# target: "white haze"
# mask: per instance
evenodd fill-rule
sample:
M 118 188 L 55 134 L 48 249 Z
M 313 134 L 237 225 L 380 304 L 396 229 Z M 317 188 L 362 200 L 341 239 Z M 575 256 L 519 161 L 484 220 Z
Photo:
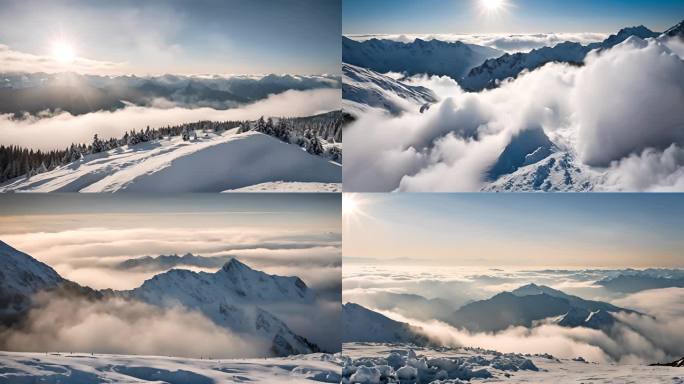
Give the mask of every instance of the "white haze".
M 188 357 L 236 358 L 259 357 L 272 355 L 267 341 L 234 333 L 218 326 L 199 313 L 180 308 L 163 309 L 142 303 L 115 299 L 91 301 L 80 298 L 61 297 L 48 294 L 41 294 L 36 298 L 35 309 L 31 310 L 23 328 L 0 331 L 0 345 L 3 350 L 22 351 L 50 351 L 154 355 Z
M 62 149 L 73 143 L 90 143 L 95 133 L 101 138 L 120 137 L 127 131 L 144 129 L 148 126 L 153 128 L 205 120 L 219 121 L 234 120 L 252 120 L 263 116 L 286 117 L 307 116 L 340 109 L 341 89 L 317 89 L 305 91 L 290 90 L 235 109 L 221 110 L 209 108 L 187 108 L 173 107 L 167 108 L 130 106 L 114 111 L 99 111 L 76 116 L 63 112 L 48 116 L 28 116 L 22 119 L 15 119 L 10 114 L 0 115 L 0 134 L 3 145 L 16 145 L 36 149 Z
M 598 190 L 681 190 L 684 186 L 684 107 L 684 61 L 676 54 L 681 51 L 681 42 L 632 39 L 600 54 L 590 54 L 582 67 L 551 63 L 492 90 L 466 94 L 453 79 L 445 77 L 414 77 L 409 83 L 433 88 L 442 100 L 420 115 L 418 106 L 396 118 L 377 111 L 368 111 L 345 130 L 345 191 L 476 191 L 484 186 L 483 176 L 515 134 L 523 130 L 541 127 L 560 148 L 573 154 L 593 174 Z

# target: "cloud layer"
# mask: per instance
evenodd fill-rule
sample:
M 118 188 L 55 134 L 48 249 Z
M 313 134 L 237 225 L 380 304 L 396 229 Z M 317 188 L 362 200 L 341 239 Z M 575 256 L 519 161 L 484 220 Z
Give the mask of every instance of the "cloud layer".
M 343 302 L 355 302 L 382 313 L 393 319 L 421 327 L 432 340 L 441 345 L 478 347 L 507 352 L 530 353 L 550 353 L 559 358 L 574 358 L 580 356 L 594 362 L 647 363 L 672 360 L 684 354 L 684 340 L 679 330 L 684 326 L 684 288 L 671 288 L 648 290 L 629 295 L 612 293 L 595 284 L 600 279 L 632 271 L 608 270 L 504 270 L 464 268 L 406 267 L 359 265 L 345 268 Z M 461 306 L 471 301 L 488 298 L 502 291 L 510 291 L 529 282 L 544 285 L 587 299 L 604 301 L 645 314 L 616 314 L 620 322 L 610 330 L 604 331 L 585 328 L 565 328 L 544 321 L 532 328 L 513 327 L 497 333 L 474 333 L 458 329 L 440 320 L 436 316 L 447 316 Z M 388 302 L 388 297 L 378 293 L 390 293 L 420 295 L 425 298 L 418 301 L 413 297 L 392 296 L 393 303 Z M 664 276 L 670 272 L 663 270 Z
M 180 308 L 163 309 L 138 302 L 110 299 L 96 301 L 42 294 L 36 298 L 36 308 L 29 312 L 29 317 L 20 329 L 0 330 L 0 349 L 16 351 L 48 351 L 154 355 L 192 357 L 233 358 L 259 357 L 270 355 L 268 342 L 233 333 L 216 325 L 201 314 Z
M 582 176 L 599 190 L 670 190 L 682 185 L 682 145 L 684 137 L 684 93 L 684 61 L 669 46 L 677 47 L 676 43 L 632 38 L 611 50 L 589 55 L 583 68 L 552 63 L 505 83 L 495 90 L 465 94 L 453 79 L 434 77 L 414 77 L 408 83 L 433 88 L 443 100 L 421 115 L 418 106 L 398 117 L 391 117 L 375 110 L 365 113 L 345 131 L 345 191 L 477 191 L 485 186 L 485 175 L 514 136 L 524 130 L 541 128 L 560 149 L 572 155 L 583 170 Z
M 159 127 L 206 120 L 219 121 L 256 119 L 262 116 L 281 116 L 286 117 L 307 116 L 338 109 L 340 108 L 341 89 L 318 89 L 307 91 L 287 91 L 239 108 L 224 110 L 208 108 L 196 108 L 192 109 L 176 107 L 167 108 L 130 106 L 113 112 L 101 111 L 75 116 L 65 112 L 47 116 L 32 116 L 21 119 L 14 119 L 10 114 L 0 115 L 0 133 L 3 145 L 17 145 L 38 149 L 48 149 L 65 148 L 73 142 L 80 143 L 90 142 L 94 134 L 98 134 L 101 138 L 121 137 L 126 131 L 143 129 L 147 126 Z

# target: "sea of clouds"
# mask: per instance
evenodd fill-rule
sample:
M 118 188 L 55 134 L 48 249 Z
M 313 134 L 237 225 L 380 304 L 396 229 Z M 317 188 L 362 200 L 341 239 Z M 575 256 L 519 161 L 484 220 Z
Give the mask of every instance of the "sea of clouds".
M 485 175 L 514 135 L 524 130 L 541 128 L 560 149 L 572 154 L 598 190 L 667 191 L 684 189 L 684 98 L 684 67 L 682 43 L 678 41 L 661 41 L 633 38 L 607 51 L 589 54 L 583 67 L 552 63 L 507 82 L 495 89 L 478 93 L 465 93 L 452 78 L 444 77 L 413 77 L 406 82 L 432 88 L 442 100 L 421 115 L 418 106 L 395 118 L 375 109 L 364 113 L 345 130 L 345 157 L 344 178 L 346 191 L 477 191 L 485 186 Z
M 528 353 L 549 353 L 559 358 L 575 358 L 579 356 L 593 362 L 648 363 L 677 359 L 684 355 L 684 336 L 681 332 L 684 321 L 684 288 L 670 288 L 646 290 L 632 294 L 621 294 L 609 291 L 594 283 L 602 278 L 619 274 L 620 270 L 550 270 L 474 268 L 461 268 L 407 267 L 358 265 L 345 268 L 343 282 L 343 301 L 358 303 L 396 320 L 420 327 L 433 342 L 441 345 L 479 347 L 505 352 Z M 503 291 L 509 291 L 530 283 L 545 285 L 586 299 L 606 301 L 621 307 L 639 311 L 643 315 L 619 313 L 620 324 L 606 332 L 584 328 L 566 328 L 545 321 L 531 328 L 511 327 L 501 332 L 489 333 L 468 332 L 426 315 L 430 313 L 446 316 L 468 302 L 485 299 Z M 393 297 L 394 302 L 390 303 L 380 292 L 420 295 L 431 300 L 435 306 L 449 303 L 452 307 L 430 309 L 410 305 L 410 298 Z

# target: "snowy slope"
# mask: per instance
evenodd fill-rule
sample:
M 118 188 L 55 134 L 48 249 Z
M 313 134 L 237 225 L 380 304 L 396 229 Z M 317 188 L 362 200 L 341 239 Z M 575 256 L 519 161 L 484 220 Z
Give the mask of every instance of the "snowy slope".
M 292 182 L 276 181 L 274 182 L 266 182 L 239 188 L 226 190 L 221 192 L 227 193 L 230 192 L 276 192 L 280 193 L 301 192 L 323 192 L 338 193 L 342 191 L 342 183 L 331 183 L 309 182 Z
M 427 343 L 427 338 L 421 334 L 421 330 L 408 324 L 395 321 L 381 314 L 354 303 L 347 303 L 343 305 L 342 314 L 342 321 L 343 325 L 342 336 L 342 340 L 345 342 L 355 341 L 360 342 L 397 342 L 418 344 L 422 345 Z
M 339 355 L 317 354 L 295 356 L 284 358 L 229 360 L 197 359 L 150 356 L 88 354 L 0 352 L 0 383 L 73 383 L 77 384 L 102 383 L 147 383 L 192 384 L 231 383 L 247 382 L 256 384 L 261 383 L 285 382 L 292 383 L 313 383 L 318 382 L 339 383 L 340 379 L 341 363 Z
M 413 109 L 417 110 L 426 103 L 433 103 L 437 101 L 436 95 L 430 90 L 423 87 L 406 85 L 390 77 L 383 75 L 372 70 L 345 63 L 342 63 L 343 77 L 342 97 L 345 103 L 345 111 L 352 113 L 356 110 L 365 110 L 367 106 L 383 109 L 393 114 L 398 114 L 407 110 Z
M 234 258 L 215 273 L 198 272 L 176 269 L 157 275 L 146 281 L 139 287 L 130 291 L 122 292 L 124 296 L 158 306 L 171 306 L 179 304 L 189 309 L 199 311 L 217 324 L 233 331 L 263 338 L 271 342 L 273 353 L 280 356 L 316 352 L 318 348 L 299 335 L 294 334 L 285 323 L 261 306 L 278 303 L 301 304 L 314 304 L 315 294 L 300 278 L 271 275 L 252 269 Z
M 535 163 L 523 166 L 511 173 L 503 175 L 482 187 L 483 191 L 497 192 L 510 191 L 526 192 L 537 191 L 558 191 L 565 192 L 574 191 L 578 192 L 594 190 L 596 185 L 600 184 L 604 176 L 602 172 L 583 165 L 576 160 L 575 156 L 567 152 L 556 152 Z
M 30 303 L 30 297 L 38 291 L 55 288 L 65 281 L 55 270 L 43 263 L 1 241 L 0 242 L 0 322 L 12 321 L 14 317 L 25 311 Z
M 195 141 L 184 141 L 179 137 L 118 148 L 107 152 L 86 156 L 80 160 L 27 179 L 23 177 L 11 180 L 0 187 L 0 192 L 16 191 L 51 192 L 218 192 L 273 181 L 341 183 L 341 165 L 310 154 L 294 145 L 287 144 L 269 136 L 252 131 L 240 134 L 234 129 L 218 135 L 212 133 Z
M 487 59 L 500 56 L 503 52 L 492 48 L 459 42 L 447 42 L 436 40 L 425 41 L 418 39 L 410 43 L 406 43 L 389 40 L 372 39 L 361 42 L 343 37 L 342 56 L 342 62 L 374 70 L 381 73 L 394 72 L 401 72 L 410 75 L 420 74 L 437 75 L 444 75 L 457 79 L 463 77 L 472 68 L 481 64 Z
M 617 34 L 610 36 L 602 42 L 590 44 L 585 46 L 574 42 L 565 42 L 552 47 L 539 48 L 526 53 L 506 54 L 498 58 L 486 60 L 483 64 L 471 69 L 459 82 L 464 89 L 471 91 L 480 91 L 487 88 L 495 87 L 503 80 L 516 77 L 525 70 L 530 71 L 540 67 L 549 62 L 558 62 L 581 65 L 589 52 L 595 49 L 608 49 L 626 40 L 631 36 L 636 36 L 642 39 L 656 37 L 660 35 L 642 26 L 621 29 Z
M 596 383 L 606 384 L 621 383 L 638 383 L 671 384 L 683 382 L 681 368 L 661 366 L 604 364 L 589 363 L 580 358 L 574 359 L 559 359 L 547 354 L 530 355 L 514 354 L 474 348 L 447 348 L 433 349 L 397 344 L 344 343 L 343 354 L 348 358 L 343 369 L 343 383 L 362 383 L 369 384 L 394 382 L 401 376 L 411 378 L 404 382 L 426 384 L 438 377 L 449 381 L 441 381 L 455 384 L 473 382 L 502 383 Z M 363 381 L 362 378 L 371 378 Z

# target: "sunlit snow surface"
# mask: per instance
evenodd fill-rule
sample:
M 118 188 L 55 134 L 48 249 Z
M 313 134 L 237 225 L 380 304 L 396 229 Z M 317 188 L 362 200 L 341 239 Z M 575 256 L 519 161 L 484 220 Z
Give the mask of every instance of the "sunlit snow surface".
M 195 140 L 183 141 L 179 136 L 132 146 L 126 146 L 98 154 L 88 155 L 80 160 L 34 176 L 28 179 L 22 176 L 0 186 L 0 192 L 167 192 L 218 192 L 272 182 L 325 183 L 341 183 L 341 165 L 310 154 L 298 147 L 257 132 L 237 133 L 237 128 L 220 134 L 208 134 Z M 295 189 L 306 191 L 316 190 L 317 184 L 304 184 Z M 278 188 L 283 186 L 275 184 L 269 186 Z
M 114 355 L 75 353 L 32 353 L 0 352 L 0 383 L 140 383 L 144 382 L 198 384 L 247 382 L 252 383 L 272 383 L 276 382 L 299 383 L 325 382 L 332 383 L 340 382 L 341 360 L 340 355 L 319 354 L 303 355 L 280 358 L 233 360 L 199 359 L 147 356 Z
M 343 369 L 343 383 L 400 383 L 398 377 L 404 375 L 401 383 L 467 383 L 470 376 L 470 382 L 503 383 L 678 383 L 684 383 L 684 372 L 681 368 L 635 365 L 599 364 L 577 360 L 558 359 L 550 355 L 534 355 L 502 354 L 498 352 L 480 349 L 457 348 L 453 349 L 435 349 L 396 344 L 346 343 L 343 347 L 343 355 L 348 358 Z M 412 351 L 417 355 L 413 360 L 409 355 Z M 395 365 L 398 369 L 387 366 Z

